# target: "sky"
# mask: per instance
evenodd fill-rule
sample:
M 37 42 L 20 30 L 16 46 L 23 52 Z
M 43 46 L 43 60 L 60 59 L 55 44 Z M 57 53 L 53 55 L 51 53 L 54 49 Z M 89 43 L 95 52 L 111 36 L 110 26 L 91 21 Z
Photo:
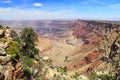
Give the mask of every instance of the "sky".
M 0 20 L 38 20 L 61 19 L 120 19 L 120 0 L 0 0 Z

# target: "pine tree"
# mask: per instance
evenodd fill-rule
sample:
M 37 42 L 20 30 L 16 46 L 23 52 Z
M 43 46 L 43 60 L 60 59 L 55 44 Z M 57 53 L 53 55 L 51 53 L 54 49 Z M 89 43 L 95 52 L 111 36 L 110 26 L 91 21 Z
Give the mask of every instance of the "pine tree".
M 37 34 L 36 33 L 33 29 L 34 28 L 29 27 L 31 28 L 26 27 L 28 28 L 24 28 L 21 33 L 21 38 L 23 47 L 22 48 L 23 55 L 26 55 L 30 57 L 30 58 L 34 58 L 35 54 L 38 54 L 39 52 L 39 51 L 35 46 L 36 44 L 34 43 L 38 42 Z

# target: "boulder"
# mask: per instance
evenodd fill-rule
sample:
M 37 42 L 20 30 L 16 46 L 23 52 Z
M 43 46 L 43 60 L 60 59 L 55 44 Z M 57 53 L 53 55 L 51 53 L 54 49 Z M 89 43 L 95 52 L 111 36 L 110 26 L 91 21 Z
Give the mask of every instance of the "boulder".
M 0 56 L 6 56 L 6 52 L 4 48 L 0 46 Z
M 4 30 L 0 30 L 0 36 L 2 36 L 4 32 Z
M 10 61 L 12 57 L 11 55 L 7 55 L 5 56 L 0 56 L 0 58 L 2 61 L 2 63 L 6 63 Z

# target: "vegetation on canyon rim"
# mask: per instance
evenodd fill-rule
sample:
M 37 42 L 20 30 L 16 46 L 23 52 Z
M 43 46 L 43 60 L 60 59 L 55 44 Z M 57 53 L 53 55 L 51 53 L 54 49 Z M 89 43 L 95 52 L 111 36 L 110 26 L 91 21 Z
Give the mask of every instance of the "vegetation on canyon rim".
M 5 54 L 6 55 L 8 54 L 9 55 L 13 56 L 11 57 L 12 65 L 15 66 L 17 66 L 15 65 L 19 62 L 22 62 L 23 68 L 23 72 L 26 73 L 27 70 L 27 74 L 24 75 L 26 76 L 24 77 L 31 78 L 30 75 L 31 77 L 30 73 L 31 75 L 30 69 L 29 71 L 30 67 L 32 67 L 34 65 L 34 61 L 38 58 L 35 57 L 38 55 L 39 51 L 36 47 L 36 42 L 38 42 L 37 35 L 35 31 L 34 32 L 33 28 L 29 27 L 28 29 L 28 27 L 23 29 L 20 34 L 19 36 L 14 30 L 12 30 L 7 26 L 5 29 L 7 30 L 5 31 L 9 30 L 8 32 L 11 32 L 7 35 L 11 35 L 9 37 L 5 37 L 5 32 L 3 32 L 1 36 L 1 41 L 2 39 L 3 43 L 7 43 L 7 48 L 6 46 L 5 50 L 7 54 Z M 4 27 L 2 26 L 0 26 L 1 29 L 4 29 Z M 4 62 L 3 64 L 5 64 Z

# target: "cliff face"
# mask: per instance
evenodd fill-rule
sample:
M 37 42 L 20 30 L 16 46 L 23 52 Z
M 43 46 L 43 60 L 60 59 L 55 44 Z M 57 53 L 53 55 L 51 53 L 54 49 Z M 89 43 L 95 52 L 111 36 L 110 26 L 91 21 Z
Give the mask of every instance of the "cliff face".
M 113 54 L 113 52 L 116 54 L 115 52 L 117 51 L 119 53 L 118 49 L 115 51 L 111 51 L 111 49 L 113 50 L 114 44 L 112 48 L 112 46 L 113 42 L 120 41 L 118 40 L 115 41 L 116 37 L 117 37 L 120 30 L 117 28 L 119 28 L 119 24 L 117 24 L 114 22 L 104 21 L 106 22 L 100 21 L 92 21 L 78 20 L 73 22 L 71 27 L 68 29 L 64 29 L 67 31 L 54 35 L 55 38 L 57 36 L 58 38 L 51 40 L 51 48 L 48 50 L 41 53 L 44 55 L 50 57 L 53 61 L 54 65 L 60 66 L 67 66 L 68 70 L 68 74 L 71 75 L 75 74 L 77 72 L 83 74 L 88 74 L 88 76 L 91 72 L 99 70 L 103 71 L 105 70 L 101 70 L 107 67 L 103 65 L 108 65 L 111 63 L 106 64 L 105 62 L 109 62 L 110 58 Z M 104 73 L 109 73 L 111 67 L 108 67 L 108 70 Z M 47 44 L 47 42 L 43 44 Z M 40 42 L 39 44 L 41 44 Z M 58 58 L 59 56 L 59 60 Z
M 18 64 L 15 66 L 13 66 L 11 61 L 12 55 L 8 54 L 7 54 L 6 50 L 9 45 L 9 41 L 10 41 L 14 40 L 14 36 L 12 34 L 13 31 L 7 27 L 2 27 L 1 25 L 0 30 L 0 77 L 1 75 L 0 79 L 3 80 L 13 80 L 13 77 L 14 73 L 19 72 L 15 69 L 18 69 L 18 67 L 20 71 L 21 69 L 19 67 L 21 66 L 16 67 Z
M 90 21 L 78 20 L 73 22 L 71 27 L 69 29 L 65 29 L 66 32 L 61 32 L 58 34 L 54 35 L 54 37 L 56 37 L 57 35 L 58 38 L 52 38 L 52 40 L 50 40 L 50 45 L 48 45 L 48 47 L 50 46 L 52 47 L 48 49 L 46 46 L 46 48 L 44 47 L 46 51 L 45 51 L 40 54 L 44 54 L 42 55 L 47 56 L 53 60 L 54 65 L 61 66 L 67 66 L 68 70 L 67 74 L 71 75 L 75 74 L 77 72 L 83 74 L 88 74 L 88 76 L 92 72 L 96 70 L 102 70 L 105 66 L 103 65 L 108 65 L 110 64 L 104 64 L 110 60 L 109 56 L 112 55 L 111 46 L 116 38 L 120 30 L 118 30 L 119 26 L 119 25 L 113 22 L 92 21 Z M 44 42 L 43 44 L 41 42 L 38 44 L 42 45 L 47 45 L 48 42 Z M 113 66 L 109 67 L 107 68 L 109 69 Z M 109 71 L 110 70 L 105 71 L 108 73 Z M 59 60 L 58 58 L 59 56 Z M 117 50 L 118 52 L 118 49 Z
M 74 74 L 72 73 L 77 72 L 83 74 L 87 74 L 91 73 L 91 72 L 96 70 L 97 71 L 101 70 L 105 71 L 103 68 L 105 68 L 104 64 L 109 65 L 108 70 L 106 70 L 107 73 L 109 73 L 110 70 L 111 72 L 111 68 L 109 64 L 111 64 L 110 60 L 119 59 L 116 57 L 118 57 L 120 52 L 119 51 L 120 46 L 119 45 L 119 34 L 120 28 L 119 30 L 120 25 L 110 22 L 93 21 L 83 21 L 79 20 L 74 23 L 72 28 L 73 34 L 77 39 L 82 39 L 83 43 L 81 50 L 78 51 L 76 55 L 76 52 L 74 55 L 74 53 L 69 57 L 73 56 L 72 57 L 70 64 L 68 65 L 68 69 L 70 69 L 70 73 L 68 74 Z M 108 64 L 104 62 L 109 62 Z

